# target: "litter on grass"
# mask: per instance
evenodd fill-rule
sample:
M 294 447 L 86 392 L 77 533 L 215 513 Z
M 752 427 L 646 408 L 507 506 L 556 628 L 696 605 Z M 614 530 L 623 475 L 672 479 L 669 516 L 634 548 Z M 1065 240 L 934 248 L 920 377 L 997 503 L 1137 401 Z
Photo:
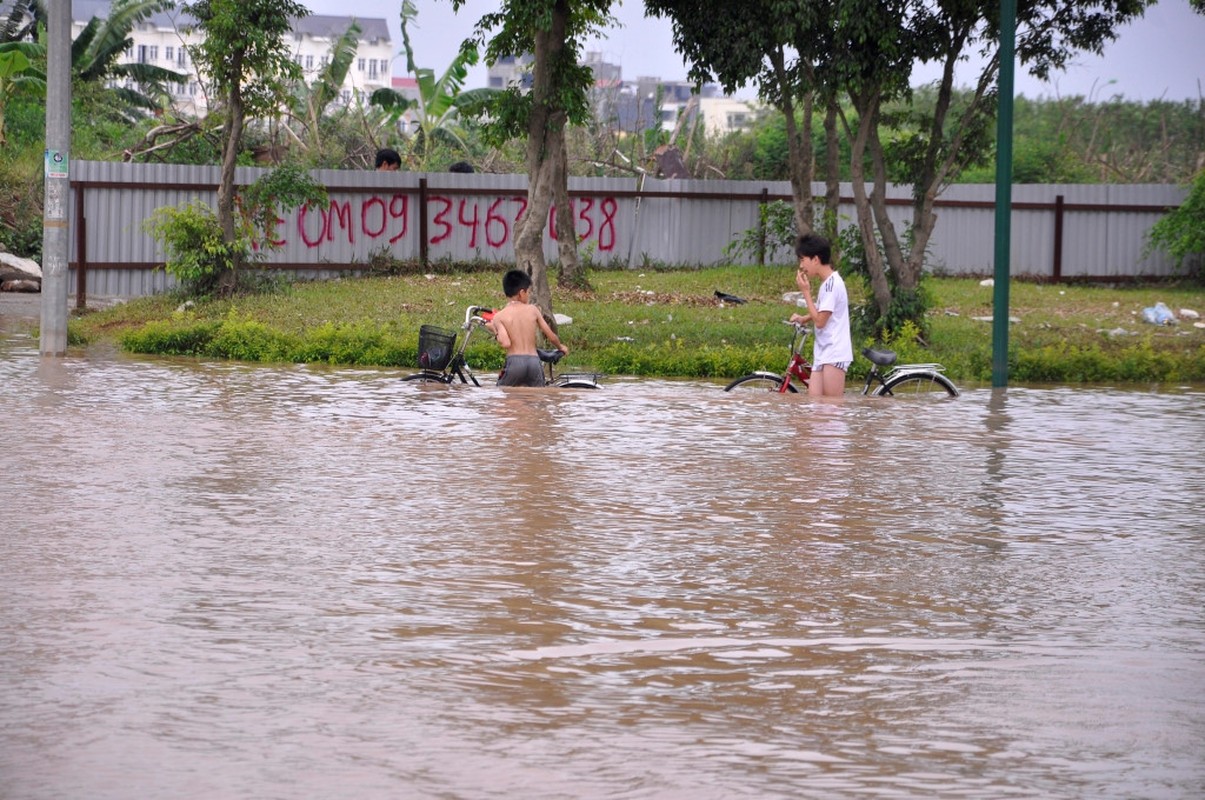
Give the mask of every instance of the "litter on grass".
M 1157 302 L 1155 306 L 1144 308 L 1142 314 L 1144 319 L 1149 323 L 1159 325 L 1172 325 L 1178 322 L 1173 312 L 1162 302 Z

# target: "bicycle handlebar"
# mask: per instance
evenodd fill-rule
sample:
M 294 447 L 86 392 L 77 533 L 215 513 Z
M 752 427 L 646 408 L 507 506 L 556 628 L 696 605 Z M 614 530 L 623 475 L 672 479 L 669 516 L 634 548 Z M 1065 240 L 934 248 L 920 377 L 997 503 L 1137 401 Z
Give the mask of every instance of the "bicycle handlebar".
M 466 308 L 464 328 L 468 329 L 474 321 L 474 317 L 479 317 L 482 323 L 486 321 L 481 315 L 484 314 L 492 314 L 494 310 L 490 307 L 474 305 L 471 305 Z

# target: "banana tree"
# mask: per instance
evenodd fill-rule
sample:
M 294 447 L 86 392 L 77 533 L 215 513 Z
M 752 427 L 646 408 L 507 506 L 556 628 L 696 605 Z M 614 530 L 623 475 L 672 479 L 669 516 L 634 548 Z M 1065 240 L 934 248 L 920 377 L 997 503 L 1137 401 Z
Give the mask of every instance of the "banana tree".
M 36 39 L 36 31 L 38 20 L 38 0 L 13 0 L 13 2 L 4 4 L 8 7 L 2 11 L 3 15 L 0 19 L 0 43 L 7 43 L 25 41 L 31 41 Z
M 83 84 L 110 85 L 112 95 L 117 100 L 110 105 L 128 119 L 135 119 L 140 111 L 156 111 L 162 106 L 161 100 L 168 94 L 168 84 L 183 84 L 187 79 L 184 74 L 145 63 L 121 63 L 132 42 L 130 34 L 134 27 L 157 13 L 174 7 L 174 0 L 113 0 L 107 18 L 92 17 L 72 42 L 71 57 L 73 79 Z M 45 63 L 45 42 L 39 40 L 49 20 L 45 0 L 17 0 L 7 10 L 5 17 L 0 20 L 0 45 L 35 45 L 40 48 L 38 56 L 24 53 L 34 63 Z
M 31 88 L 37 91 L 45 92 L 45 75 L 34 67 L 35 62 L 44 60 L 45 48 L 41 45 L 30 42 L 0 42 L 0 145 L 4 145 L 6 141 L 5 131 L 6 125 L 5 112 L 9 98 L 24 88 Z
M 417 9 L 412 0 L 403 0 L 401 11 L 401 32 L 408 74 L 417 79 L 418 97 L 412 101 L 392 88 L 377 89 L 371 96 L 370 103 L 386 111 L 389 124 L 397 124 L 411 111 L 418 128 L 410 137 L 410 159 L 421 169 L 425 168 L 431 152 L 431 143 L 440 139 L 450 142 L 467 152 L 461 120 L 483 112 L 489 100 L 499 92 L 495 89 L 483 88 L 463 91 L 470 68 L 478 64 L 479 54 L 475 47 L 464 47 L 438 79 L 433 69 L 417 67 L 408 27 L 417 16 Z
M 294 90 L 290 110 L 290 122 L 298 125 L 302 130 L 294 130 L 292 124 L 286 126 L 286 130 L 301 147 L 320 151 L 322 143 L 322 120 L 329 105 L 337 99 L 357 54 L 361 27 L 354 20 L 345 33 L 332 45 L 329 60 L 310 84 L 299 82 Z
M 139 111 L 154 112 L 162 107 L 164 98 L 169 96 L 168 84 L 184 84 L 188 77 L 182 73 L 145 63 L 123 63 L 121 59 L 132 43 L 130 36 L 132 29 L 158 12 L 174 8 L 174 0 L 114 0 L 107 18 L 93 17 L 72 42 L 71 54 L 74 79 L 89 83 L 110 83 L 127 117 L 136 118 Z

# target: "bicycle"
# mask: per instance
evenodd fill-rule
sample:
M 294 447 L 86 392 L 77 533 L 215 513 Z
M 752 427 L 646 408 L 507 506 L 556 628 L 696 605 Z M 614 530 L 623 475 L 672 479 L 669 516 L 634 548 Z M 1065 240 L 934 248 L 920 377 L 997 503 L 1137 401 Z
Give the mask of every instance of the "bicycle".
M 467 307 L 461 330 L 465 333 L 457 347 L 458 332 L 431 325 L 421 325 L 419 337 L 419 372 L 404 376 L 401 380 L 409 382 L 453 384 L 458 381 L 462 384 L 482 385 L 465 358 L 465 353 L 474 332 L 492 318 L 494 309 L 484 306 L 471 305 Z M 564 388 L 599 389 L 598 374 L 578 373 L 556 374 L 553 367 L 565 355 L 559 350 L 536 349 L 545 368 L 546 386 Z
M 951 380 L 943 374 L 944 366 L 934 363 L 915 363 L 895 365 L 897 356 L 894 351 L 867 347 L 861 352 L 872 364 L 860 395 L 895 396 L 906 394 L 943 394 L 950 397 L 957 397 L 960 393 Z M 813 368 L 801 351 L 810 331 L 809 326 L 783 321 L 794 328 L 791 345 L 791 354 L 785 371 L 780 374 L 767 371 L 757 371 L 735 379 L 725 387 L 725 391 L 744 390 L 759 390 L 764 392 L 795 393 L 799 391 L 793 379 L 807 387 Z M 872 384 L 877 384 L 872 392 Z

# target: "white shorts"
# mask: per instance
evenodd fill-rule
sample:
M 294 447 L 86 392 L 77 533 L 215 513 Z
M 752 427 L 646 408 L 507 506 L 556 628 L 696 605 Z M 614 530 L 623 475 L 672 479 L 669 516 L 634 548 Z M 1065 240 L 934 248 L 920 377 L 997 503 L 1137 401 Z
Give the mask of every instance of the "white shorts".
M 825 366 L 830 366 L 847 373 L 852 362 L 842 362 L 844 363 L 824 364 L 818 364 L 813 367 L 813 371 L 817 372 L 822 371 Z

